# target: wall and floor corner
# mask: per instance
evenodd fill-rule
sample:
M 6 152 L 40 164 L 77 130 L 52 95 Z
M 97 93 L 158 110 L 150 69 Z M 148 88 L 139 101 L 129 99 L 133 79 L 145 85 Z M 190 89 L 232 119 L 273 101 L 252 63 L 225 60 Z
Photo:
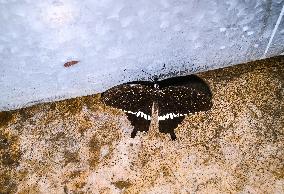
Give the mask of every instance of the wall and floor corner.
M 180 193 L 284 193 L 284 172 L 283 168 L 284 148 L 284 119 L 284 56 L 268 59 L 201 73 L 197 74 L 206 80 L 210 86 L 213 94 L 213 107 L 208 111 L 187 116 L 175 130 L 177 140 L 172 141 L 169 135 L 165 135 L 151 129 L 148 133 L 138 133 L 135 138 L 130 138 L 133 128 L 122 111 L 104 106 L 99 99 L 99 94 L 56 102 L 43 103 L 26 108 L 12 111 L 0 112 L 0 193 L 38 193 L 42 194 L 91 193 L 117 194 L 122 193 L 167 193 L 171 194 Z
M 45 1 L 11 1 L 1 0 L 0 5 L 0 110 L 9 110 L 27 106 L 41 102 L 58 100 L 101 92 L 115 85 L 132 80 L 143 79 L 149 79 L 150 75 L 155 75 L 172 73 L 176 75 L 194 73 L 223 67 L 259 59 L 283 54 L 284 37 L 283 0 L 258 1 L 170 1 L 166 0 L 152 1 L 109 0 L 103 1 L 88 1 L 67 0 Z M 65 63 L 74 60 L 80 62 L 69 67 L 64 67 Z

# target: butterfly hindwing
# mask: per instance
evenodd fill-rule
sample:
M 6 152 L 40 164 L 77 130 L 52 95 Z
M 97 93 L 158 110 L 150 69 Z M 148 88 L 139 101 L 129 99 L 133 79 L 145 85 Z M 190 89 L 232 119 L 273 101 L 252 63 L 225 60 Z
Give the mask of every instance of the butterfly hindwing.
M 178 125 L 184 120 L 185 116 L 181 116 L 179 117 L 175 117 L 171 119 L 159 120 L 159 131 L 163 133 L 169 133 L 171 137 L 172 140 L 175 140 L 176 139 L 176 135 L 175 134 L 174 129 L 177 128 Z
M 151 120 L 146 120 L 146 119 L 141 117 L 137 117 L 136 115 L 128 113 L 126 113 L 128 119 L 131 123 L 131 124 L 134 128 L 131 134 L 131 136 L 133 139 L 136 135 L 138 131 L 148 131 L 149 129 Z

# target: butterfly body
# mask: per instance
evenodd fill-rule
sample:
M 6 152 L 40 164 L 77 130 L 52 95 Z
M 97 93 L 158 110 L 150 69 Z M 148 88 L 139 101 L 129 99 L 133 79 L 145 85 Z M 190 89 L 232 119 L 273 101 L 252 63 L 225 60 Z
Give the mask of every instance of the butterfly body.
M 108 90 L 102 94 L 103 101 L 106 105 L 123 110 L 134 127 L 131 137 L 134 137 L 138 131 L 148 131 L 152 117 L 152 111 L 153 103 L 157 104 L 159 127 L 159 131 L 165 133 L 170 133 L 172 139 L 175 139 L 174 129 L 182 122 L 186 115 L 201 111 L 205 111 L 210 109 L 212 105 L 212 94 L 208 85 L 200 78 L 194 75 L 190 75 L 188 76 L 184 76 L 166 79 L 161 81 L 154 80 L 154 82 L 146 81 L 139 81 L 131 82 L 114 87 Z

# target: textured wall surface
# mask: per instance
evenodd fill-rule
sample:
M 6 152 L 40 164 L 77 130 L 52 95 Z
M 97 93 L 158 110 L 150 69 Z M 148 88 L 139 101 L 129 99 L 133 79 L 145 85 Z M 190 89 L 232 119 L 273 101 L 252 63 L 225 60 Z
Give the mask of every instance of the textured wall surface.
M 213 106 L 211 110 L 186 117 L 176 130 L 177 140 L 171 141 L 169 135 L 159 134 L 154 127 L 147 133 L 140 133 L 134 139 L 130 138 L 132 127 L 123 112 L 103 106 L 99 101 L 99 95 L 95 95 L 57 102 L 46 103 L 19 110 L 7 112 L 0 112 L 0 193 L 37 194 L 64 194 L 68 193 L 85 194 L 116 194 L 120 193 L 129 194 L 145 193 L 150 194 L 225 193 L 240 193 L 244 194 L 267 193 L 284 194 L 284 57 L 276 58 L 203 73 L 199 75 L 207 81 L 213 91 Z
M 198 72 L 262 58 L 275 26 L 278 26 L 266 56 L 274 56 L 283 53 L 284 37 L 284 24 L 283 19 L 276 25 L 284 3 L 284 0 L 262 0 L 244 1 L 230 0 L 226 1 L 196 0 L 185 1 L 181 0 L 139 0 L 135 1 L 129 0 L 50 0 L 46 1 L 26 0 L 0 0 L 0 110 L 11 109 L 36 103 L 40 101 L 49 101 L 100 92 L 110 87 L 129 80 L 146 79 L 154 75 L 172 73 L 177 74 Z M 72 60 L 81 61 L 71 67 L 64 67 L 64 63 Z

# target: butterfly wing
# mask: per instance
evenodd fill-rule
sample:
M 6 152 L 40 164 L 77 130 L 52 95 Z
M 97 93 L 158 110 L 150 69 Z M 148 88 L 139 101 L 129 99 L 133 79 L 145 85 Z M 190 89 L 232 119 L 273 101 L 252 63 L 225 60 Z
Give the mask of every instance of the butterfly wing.
M 136 83 L 132 82 L 132 83 L 123 84 L 112 88 L 108 90 L 102 94 L 102 99 L 105 104 L 112 107 L 123 110 L 126 114 L 131 123 L 135 127 L 130 137 L 135 137 L 137 131 L 148 131 L 150 124 L 153 99 L 152 95 L 153 91 L 150 84 L 151 82 Z
M 209 110 L 212 106 L 212 94 L 208 85 L 200 78 L 194 75 L 178 77 L 164 80 L 159 83 L 159 95 L 158 99 L 159 113 L 159 130 L 162 132 L 166 132 L 171 134 L 172 140 L 174 136 L 174 130 L 178 125 L 184 119 L 186 114 Z
M 167 79 L 159 82 L 158 84 L 160 89 L 159 94 L 158 104 L 160 109 L 160 116 L 165 115 L 168 113 L 180 114 L 185 115 L 183 114 L 193 113 L 201 111 L 205 111 L 209 110 L 212 106 L 212 94 L 210 88 L 207 83 L 200 78 L 195 75 L 188 75 L 190 76 L 185 76 Z
M 189 86 L 178 86 L 172 87 L 173 86 L 161 90 L 160 94 L 159 103 L 160 117 L 169 113 L 173 113 L 176 115 L 184 115 L 186 114 L 209 110 L 212 106 L 212 104 L 211 97 L 206 93 L 193 87 Z
M 138 131 L 146 131 L 146 133 L 149 129 L 151 120 L 146 120 L 146 119 L 141 117 L 137 117 L 136 115 L 130 113 L 126 113 L 128 119 L 131 123 L 131 124 L 134 128 L 131 134 L 131 138 L 134 138 L 136 135 Z
M 175 140 L 176 139 L 176 135 L 175 134 L 174 129 L 177 128 L 178 125 L 184 120 L 185 116 L 181 116 L 179 117 L 175 117 L 171 119 L 159 120 L 159 131 L 163 133 L 169 133 L 171 137 L 172 140 Z
M 138 112 L 140 111 L 150 116 L 152 104 L 153 102 L 151 94 L 152 94 L 152 90 L 151 87 L 139 84 L 123 84 L 118 86 L 117 86 L 110 89 L 106 91 L 102 94 L 102 99 L 105 104 L 124 111 Z

